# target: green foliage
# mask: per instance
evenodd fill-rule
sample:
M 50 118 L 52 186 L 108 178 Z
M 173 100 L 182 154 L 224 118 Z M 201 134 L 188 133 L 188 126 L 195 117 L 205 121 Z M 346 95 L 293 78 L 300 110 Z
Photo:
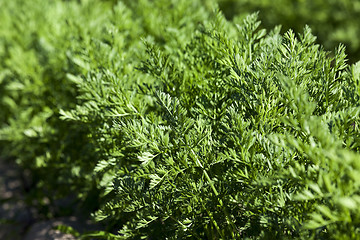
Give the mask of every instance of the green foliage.
M 259 11 L 262 22 L 262 26 L 268 29 L 272 29 L 275 25 L 282 25 L 285 32 L 290 28 L 299 33 L 305 25 L 309 25 L 317 37 L 319 42 L 328 50 L 332 50 L 340 43 L 347 45 L 347 52 L 352 63 L 360 60 L 360 42 L 358 37 L 360 33 L 360 1 L 338 0 L 277 0 L 273 1 L 265 0 L 256 1 L 246 0 L 218 0 L 220 7 L 228 18 L 232 18 L 235 16 L 239 16 L 243 17 L 252 12 Z
M 4 59 L 0 66 L 1 117 L 0 144 L 4 154 L 15 157 L 22 167 L 30 169 L 34 176 L 34 193 L 29 200 L 37 200 L 47 196 L 52 201 L 76 191 L 76 198 L 96 219 L 107 226 L 107 230 L 82 235 L 81 238 L 132 239 L 357 239 L 360 226 L 360 201 L 359 128 L 360 64 L 347 65 L 344 45 L 339 45 L 332 54 L 317 45 L 309 27 L 305 27 L 297 38 L 291 29 L 282 35 L 278 27 L 268 32 L 262 28 L 256 13 L 228 22 L 212 1 L 149 1 L 47 1 L 43 4 L 20 5 L 20 0 L 2 4 L 0 19 L 5 24 L 0 27 L 0 56 Z M 73 229 L 61 225 L 63 231 L 80 235 Z M 15 22 L 11 16 L 19 16 Z
M 23 167 L 31 170 L 32 175 L 29 204 L 44 205 L 42 198 L 47 197 L 52 204 L 56 199 L 79 191 L 79 197 L 84 199 L 93 198 L 92 193 L 97 190 L 96 181 L 92 177 L 92 172 L 96 162 L 96 154 L 88 134 L 88 127 L 62 121 L 58 118 L 60 109 L 74 107 L 79 100 L 76 100 L 77 90 L 69 74 L 85 74 L 89 68 L 96 68 L 98 63 L 94 61 L 90 64 L 84 56 L 87 50 L 92 49 L 94 44 L 91 40 L 90 32 L 95 36 L 101 36 L 103 29 L 98 27 L 110 12 L 109 6 L 105 12 L 106 4 L 96 3 L 95 8 L 89 3 L 78 4 L 71 2 L 67 3 L 48 1 L 34 1 L 25 3 L 21 1 L 3 2 L 1 10 L 2 24 L 0 28 L 1 36 L 1 84 L 2 99 L 1 104 L 1 123 L 0 138 L 3 154 L 16 157 L 16 161 Z M 57 214 L 54 209 L 43 213 L 47 216 Z M 91 15 L 97 15 L 98 19 L 93 19 Z

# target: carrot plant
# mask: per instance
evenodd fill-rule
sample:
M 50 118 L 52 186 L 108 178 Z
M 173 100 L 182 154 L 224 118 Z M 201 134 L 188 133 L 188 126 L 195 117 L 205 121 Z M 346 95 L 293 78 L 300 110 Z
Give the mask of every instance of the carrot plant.
M 348 65 L 344 46 L 340 45 L 332 52 L 326 52 L 306 25 L 298 35 L 291 30 L 282 35 L 279 26 L 267 32 L 262 28 L 257 14 L 227 20 L 213 1 L 162 1 L 88 1 L 54 1 L 27 11 L 14 2 L 2 3 L 8 10 L 1 16 L 9 26 L 15 25 L 10 16 L 11 10 L 24 18 L 17 31 L 25 36 L 21 40 L 0 26 L 0 54 L 5 60 L 0 66 L 0 82 L 2 117 L 0 144 L 6 154 L 17 158 L 19 165 L 35 173 L 34 186 L 37 192 L 58 190 L 59 195 L 53 195 L 52 201 L 76 191 L 75 199 L 98 221 L 107 226 L 104 231 L 83 234 L 80 238 L 130 239 L 357 239 L 360 224 L 359 198 L 359 120 L 360 64 Z M 32 17 L 35 13 L 47 20 L 40 25 Z M 45 198 L 46 194 L 33 196 L 33 200 Z

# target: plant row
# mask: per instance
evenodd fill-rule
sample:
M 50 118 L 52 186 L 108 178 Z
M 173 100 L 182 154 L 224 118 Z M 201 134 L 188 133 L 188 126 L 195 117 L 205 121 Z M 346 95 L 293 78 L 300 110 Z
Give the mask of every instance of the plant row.
M 279 26 L 269 31 L 261 29 L 257 14 L 235 17 L 229 22 L 213 1 L 159 0 L 115 1 L 23 1 L 0 2 L 0 124 L 0 149 L 3 155 L 15 160 L 24 170 L 30 170 L 27 204 L 36 206 L 45 219 L 72 213 L 75 207 L 105 225 L 105 231 L 77 235 L 82 238 L 127 239 L 286 239 L 357 239 L 360 233 L 360 134 L 359 130 L 360 64 L 347 65 L 344 45 L 340 45 L 332 52 L 325 51 L 307 26 L 298 35 L 290 30 L 282 35 Z M 58 200 L 70 197 L 70 205 L 59 207 Z

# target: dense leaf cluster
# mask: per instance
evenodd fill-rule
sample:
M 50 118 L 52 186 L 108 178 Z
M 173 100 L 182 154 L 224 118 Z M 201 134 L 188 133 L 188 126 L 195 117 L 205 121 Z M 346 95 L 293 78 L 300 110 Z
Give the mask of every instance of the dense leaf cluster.
M 1 112 L 0 145 L 3 155 L 14 157 L 19 165 L 31 172 L 33 181 L 29 203 L 43 207 L 47 218 L 60 213 L 56 208 L 56 199 L 76 193 L 73 199 L 107 227 L 107 231 L 82 236 L 115 239 L 275 239 L 356 239 L 360 230 L 360 193 L 359 130 L 360 64 L 347 65 L 345 49 L 341 44 L 332 54 L 317 45 L 309 27 L 305 27 L 298 38 L 291 30 L 282 35 L 279 27 L 268 32 L 260 28 L 257 13 L 227 21 L 212 1 L 163 0 L 111 1 L 34 1 L 20 5 L 20 1 L 0 2 L 0 58 L 0 102 Z

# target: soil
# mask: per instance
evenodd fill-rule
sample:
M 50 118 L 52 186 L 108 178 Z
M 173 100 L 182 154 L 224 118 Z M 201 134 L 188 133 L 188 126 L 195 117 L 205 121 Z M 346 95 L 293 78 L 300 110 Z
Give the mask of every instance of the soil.
M 77 239 L 72 235 L 63 233 L 55 229 L 56 226 L 63 225 L 70 226 L 75 230 L 79 232 L 91 231 L 99 229 L 99 226 L 95 225 L 89 220 L 83 220 L 83 218 L 76 216 L 61 217 L 53 219 L 45 219 L 40 217 L 36 209 L 27 205 L 25 202 L 25 198 L 24 183 L 20 169 L 15 164 L 0 158 L 0 240 L 68 240 Z

